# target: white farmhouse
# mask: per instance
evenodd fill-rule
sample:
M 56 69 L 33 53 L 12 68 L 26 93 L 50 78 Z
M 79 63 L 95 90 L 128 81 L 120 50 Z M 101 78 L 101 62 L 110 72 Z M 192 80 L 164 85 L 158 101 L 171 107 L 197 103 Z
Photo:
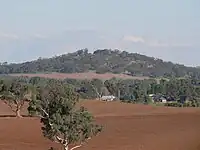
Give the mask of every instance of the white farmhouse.
M 108 96 L 102 96 L 100 99 L 104 101 L 113 101 L 116 97 L 112 95 Z

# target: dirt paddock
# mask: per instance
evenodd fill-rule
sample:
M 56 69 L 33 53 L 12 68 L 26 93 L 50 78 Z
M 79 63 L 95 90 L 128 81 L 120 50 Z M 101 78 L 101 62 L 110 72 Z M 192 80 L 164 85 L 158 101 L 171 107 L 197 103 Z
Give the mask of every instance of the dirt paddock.
M 97 122 L 103 124 L 104 128 L 101 134 L 90 141 L 83 147 L 79 150 L 200 150 L 200 109 L 192 108 L 168 108 L 149 106 L 127 104 L 116 102 L 85 101 L 80 103 L 87 107 L 96 117 Z M 54 146 L 60 149 L 59 146 L 44 138 L 40 130 L 41 125 L 38 119 L 32 118 L 24 118 L 20 119 L 12 118 L 6 118 L 0 117 L 0 150 L 48 150 L 49 147 Z M 0 103 L 0 113 L 3 115 L 10 114 L 9 108 L 7 108 L 5 104 Z
M 136 79 L 140 80 L 149 79 L 149 77 L 143 76 L 139 77 L 141 76 L 131 76 L 123 74 L 117 74 L 109 73 L 99 74 L 92 72 L 88 72 L 84 73 L 50 73 L 46 74 L 42 73 L 32 74 L 8 74 L 11 76 L 18 76 L 35 77 L 51 78 L 56 79 L 63 79 L 67 78 L 74 79 L 90 79 L 88 80 L 96 78 L 99 79 L 106 80 L 110 79 L 114 77 L 116 78 L 127 79 Z

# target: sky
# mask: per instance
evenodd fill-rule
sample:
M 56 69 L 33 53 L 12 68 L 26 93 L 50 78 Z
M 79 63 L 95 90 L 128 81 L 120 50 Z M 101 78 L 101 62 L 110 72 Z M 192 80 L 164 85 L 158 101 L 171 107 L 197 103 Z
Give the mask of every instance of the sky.
M 0 62 L 20 62 L 37 59 L 39 57 L 49 57 L 75 51 L 79 49 L 88 48 L 91 53 L 97 49 L 116 49 L 139 53 L 169 61 L 184 64 L 190 66 L 200 66 L 200 2 L 199 0 L 122 0 L 53 0 L 35 0 L 31 1 L 25 0 L 0 0 Z

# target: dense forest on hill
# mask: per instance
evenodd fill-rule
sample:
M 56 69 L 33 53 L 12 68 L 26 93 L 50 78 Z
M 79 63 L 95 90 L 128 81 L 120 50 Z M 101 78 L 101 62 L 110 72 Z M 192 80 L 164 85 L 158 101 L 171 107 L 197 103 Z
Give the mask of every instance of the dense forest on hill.
M 131 53 L 124 51 L 104 49 L 105 50 L 97 50 L 90 54 L 87 49 L 82 49 L 84 50 L 79 50 L 75 52 L 49 58 L 39 58 L 38 60 L 16 64 L 9 64 L 5 62 L 0 64 L 0 74 L 23 73 L 51 72 L 70 73 L 78 73 L 83 72 L 94 71 L 97 73 L 104 73 L 108 72 L 117 73 L 125 73 L 134 76 L 147 76 L 156 77 L 160 76 L 167 77 L 184 77 L 186 76 L 200 79 L 200 69 L 195 67 L 187 67 L 183 65 L 177 64 L 170 62 L 166 62 L 160 59 L 155 58 L 135 53 Z

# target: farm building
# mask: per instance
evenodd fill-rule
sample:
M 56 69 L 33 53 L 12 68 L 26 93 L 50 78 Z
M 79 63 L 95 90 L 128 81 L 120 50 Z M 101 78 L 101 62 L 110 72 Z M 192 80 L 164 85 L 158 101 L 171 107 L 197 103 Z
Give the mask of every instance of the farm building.
M 110 96 L 102 96 L 100 99 L 104 101 L 112 101 L 116 99 L 116 97 L 112 95 L 108 95 Z

